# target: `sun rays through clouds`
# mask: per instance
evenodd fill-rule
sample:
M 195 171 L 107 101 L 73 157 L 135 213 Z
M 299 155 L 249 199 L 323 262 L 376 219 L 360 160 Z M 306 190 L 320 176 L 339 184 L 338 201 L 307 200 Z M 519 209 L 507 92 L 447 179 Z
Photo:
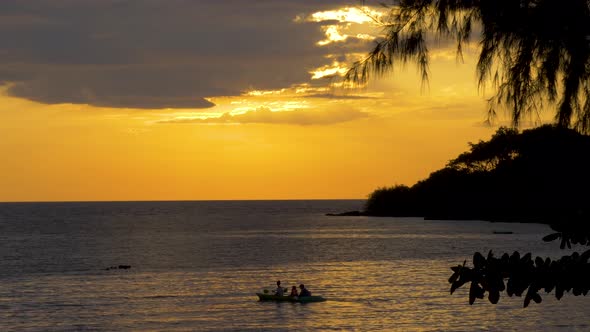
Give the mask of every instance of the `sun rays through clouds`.
M 484 97 L 478 95 L 472 73 L 473 60 L 468 54 L 460 65 L 445 45 L 433 50 L 432 77 L 428 91 L 422 91 L 414 67 L 400 68 L 395 74 L 353 90 L 340 80 L 354 61 L 361 59 L 382 31 L 377 23 L 383 14 L 378 6 L 362 7 L 351 1 L 282 0 L 257 2 L 160 0 L 150 1 L 129 0 L 125 6 L 116 1 L 56 2 L 43 0 L 0 1 L 3 18 L 0 30 L 6 37 L 0 48 L 0 133 L 0 154 L 6 157 L 0 169 L 0 188 L 17 188 L 0 190 L 0 200 L 136 199 L 187 199 L 362 198 L 374 188 L 390 183 L 413 183 L 465 148 L 466 142 L 489 136 L 493 130 L 481 125 Z M 38 8 L 34 16 L 26 8 Z

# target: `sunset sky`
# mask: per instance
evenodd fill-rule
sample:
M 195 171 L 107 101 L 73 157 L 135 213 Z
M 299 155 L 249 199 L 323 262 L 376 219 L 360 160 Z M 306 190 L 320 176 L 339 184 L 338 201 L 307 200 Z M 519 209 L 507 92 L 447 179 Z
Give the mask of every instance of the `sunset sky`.
M 469 147 L 467 143 L 489 138 L 496 128 L 485 126 L 486 95 L 478 91 L 475 70 L 477 43 L 466 49 L 463 62 L 457 60 L 453 44 L 431 44 L 431 80 L 424 89 L 414 66 L 399 67 L 392 75 L 371 82 L 365 89 L 342 89 L 339 78 L 349 65 L 367 52 L 380 31 L 360 9 L 360 1 L 276 0 L 192 0 L 8 0 L 0 2 L 0 155 L 0 201 L 288 199 L 365 198 L 374 188 L 399 184 L 414 184 Z

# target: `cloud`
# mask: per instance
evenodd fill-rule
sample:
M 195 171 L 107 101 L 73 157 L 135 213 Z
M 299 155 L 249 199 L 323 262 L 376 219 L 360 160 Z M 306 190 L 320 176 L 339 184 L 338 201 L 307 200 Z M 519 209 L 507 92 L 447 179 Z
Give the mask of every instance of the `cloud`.
M 0 82 L 11 82 L 8 92 L 12 95 L 44 103 L 83 103 L 102 106 L 150 108 L 200 108 L 212 106 L 205 97 L 238 95 L 249 88 L 264 90 L 278 89 L 311 80 L 309 70 L 327 65 L 332 62 L 326 55 L 350 50 L 341 43 L 319 47 L 315 44 L 326 37 L 322 22 L 295 22 L 294 18 L 316 12 L 332 10 L 351 2 L 347 0 L 324 2 L 313 0 L 272 0 L 250 1 L 234 0 L 212 1 L 172 0 L 92 0 L 78 1 L 30 0 L 2 0 L 0 4 L 1 21 L 0 28 Z
M 341 94 L 319 93 L 315 94 L 310 94 L 305 97 L 308 97 L 313 98 L 334 99 L 340 100 L 349 99 L 354 99 L 358 100 L 367 99 L 374 99 L 378 98 L 374 96 L 362 95 L 357 95 L 349 94 L 351 95 Z
M 358 7 L 345 7 L 333 10 L 319 11 L 308 16 L 305 20 L 315 22 L 335 21 L 341 23 L 370 23 L 382 17 L 384 13 L 367 7 L 362 8 Z M 300 21 L 304 18 L 299 17 Z
M 177 0 L 1 0 L 0 8 L 0 83 L 10 84 L 6 91 L 11 95 L 43 103 L 79 103 L 107 107 L 142 108 L 206 108 L 212 106 L 211 97 L 237 96 L 248 90 L 265 91 L 276 90 L 313 82 L 327 87 L 329 79 L 341 77 L 350 63 L 363 57 L 372 46 L 371 40 L 381 30 L 370 26 L 371 19 L 367 13 L 376 17 L 380 15 L 377 11 L 364 12 L 356 7 L 357 1 L 343 0 L 324 1 L 310 0 L 234 0 L 212 1 Z M 452 42 L 430 44 L 433 59 L 447 58 L 455 54 Z
M 101 107 L 130 108 L 142 108 L 146 109 L 163 108 L 206 108 L 214 106 L 213 103 L 202 97 L 186 95 L 180 95 L 176 93 L 165 94 L 163 93 L 156 93 L 150 96 L 147 91 L 137 94 L 130 93 L 132 90 L 117 89 L 120 85 L 116 84 L 105 86 L 101 89 L 94 89 L 84 86 L 78 86 L 74 83 L 51 84 L 50 80 L 35 80 L 24 83 L 22 82 L 10 85 L 6 91 L 10 94 L 16 96 L 24 96 L 28 99 L 39 101 L 50 104 L 72 103 L 77 104 L 87 104 Z
M 343 76 L 348 70 L 347 63 L 341 63 L 334 60 L 332 64 L 323 66 L 310 71 L 311 77 L 312 80 L 323 78 L 330 78 L 336 76 Z
M 369 117 L 368 113 L 352 109 L 336 110 L 337 109 L 320 111 L 311 109 L 305 109 L 293 111 L 273 111 L 269 108 L 265 107 L 260 107 L 258 109 L 239 114 L 235 114 L 225 113 L 218 117 L 198 118 L 177 118 L 169 120 L 160 121 L 159 123 L 187 123 L 210 124 L 249 124 L 253 123 L 260 124 L 285 124 L 306 126 L 313 125 L 329 125 Z

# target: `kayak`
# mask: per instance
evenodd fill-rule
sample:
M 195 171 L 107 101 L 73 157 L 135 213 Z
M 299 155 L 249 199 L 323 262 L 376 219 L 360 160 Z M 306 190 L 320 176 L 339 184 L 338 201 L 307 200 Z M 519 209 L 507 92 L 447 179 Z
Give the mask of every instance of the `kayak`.
M 270 294 L 256 293 L 260 300 L 261 301 L 267 301 L 290 302 L 297 302 L 301 303 L 316 302 L 322 302 L 327 300 L 321 296 L 311 296 L 299 297 L 283 296 L 279 296 Z

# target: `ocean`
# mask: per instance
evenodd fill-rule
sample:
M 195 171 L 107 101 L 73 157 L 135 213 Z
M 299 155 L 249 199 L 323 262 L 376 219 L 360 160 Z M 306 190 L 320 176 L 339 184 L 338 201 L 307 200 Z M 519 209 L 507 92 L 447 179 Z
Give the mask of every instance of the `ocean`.
M 472 307 L 468 303 L 468 287 L 464 286 L 453 295 L 449 294 L 450 267 L 471 259 L 474 252 L 532 252 L 534 256 L 560 257 L 572 251 L 560 250 L 558 243 L 544 243 L 540 238 L 552 232 L 547 225 L 494 223 L 478 221 L 439 221 L 416 218 L 330 217 L 324 213 L 362 209 L 362 200 L 317 200 L 309 201 L 82 202 L 76 203 L 0 203 L 0 331 L 241 331 L 256 330 L 471 331 L 480 330 L 503 331 L 553 331 L 590 330 L 590 299 L 567 294 L 558 302 L 552 294 L 542 294 L 543 302 L 523 308 L 523 298 L 502 296 L 497 306 L 480 299 Z M 260 302 L 254 293 L 273 288 L 277 279 L 286 287 L 304 283 L 313 294 L 327 297 L 327 302 L 305 304 Z M 494 230 L 514 233 L 494 235 Z M 108 268 L 129 265 L 130 269 Z M 583 252 L 586 247 L 574 247 Z

